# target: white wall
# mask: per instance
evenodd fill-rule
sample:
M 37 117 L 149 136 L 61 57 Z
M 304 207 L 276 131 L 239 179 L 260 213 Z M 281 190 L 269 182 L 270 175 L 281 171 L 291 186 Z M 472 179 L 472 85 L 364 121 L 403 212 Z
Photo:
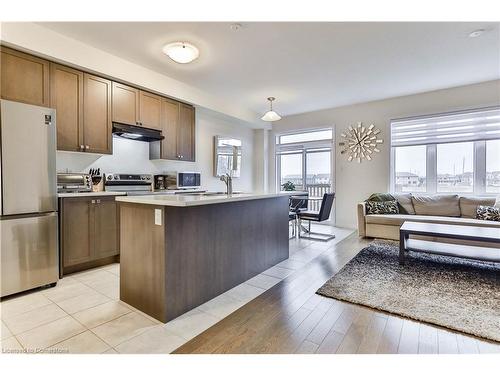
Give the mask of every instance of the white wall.
M 390 149 L 390 119 L 498 105 L 500 104 L 500 79 L 476 84 L 383 100 L 306 113 L 287 117 L 280 121 L 273 124 L 273 128 L 269 136 L 269 189 L 274 191 L 276 178 L 274 147 L 274 138 L 277 133 L 301 129 L 318 128 L 334 126 L 335 132 L 335 140 L 339 139 L 341 133 L 347 126 L 355 124 L 360 121 L 366 124 L 374 124 L 382 130 L 381 135 L 385 142 L 381 146 L 381 153 L 376 155 L 372 161 L 364 161 L 360 164 L 347 161 L 337 148 L 335 154 L 336 225 L 343 227 L 356 228 L 356 203 L 365 199 L 373 192 L 385 192 L 389 190 Z
M 198 171 L 202 173 L 202 188 L 214 191 L 225 191 L 225 184 L 213 175 L 213 136 L 218 135 L 228 136 L 242 140 L 242 164 L 241 177 L 233 179 L 233 189 L 249 192 L 253 190 L 253 165 L 254 136 L 253 129 L 234 125 L 231 120 L 207 110 L 197 109 L 196 116 L 196 162 L 186 162 L 159 160 L 155 161 L 149 161 L 149 147 L 148 143 L 113 137 L 113 155 L 100 155 L 57 151 L 57 172 L 87 172 L 91 168 L 101 168 L 101 172 L 108 173 L 116 172 L 131 173 L 160 173 L 168 171 Z

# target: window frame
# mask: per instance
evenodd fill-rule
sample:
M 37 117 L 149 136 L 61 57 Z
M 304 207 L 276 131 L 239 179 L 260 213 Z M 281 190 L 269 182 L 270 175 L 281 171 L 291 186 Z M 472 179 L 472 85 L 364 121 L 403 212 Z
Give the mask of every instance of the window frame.
M 482 159 L 482 163 L 484 163 L 484 175 L 479 176 L 479 178 L 482 178 L 484 191 L 484 195 L 491 195 L 496 196 L 500 195 L 500 192 L 488 192 L 486 191 L 487 171 L 487 142 L 490 141 L 495 141 L 490 139 L 491 140 L 485 140 L 484 143 L 482 152 L 483 152 L 481 155 Z M 495 140 L 500 142 L 500 138 Z
M 334 146 L 335 130 L 333 126 L 319 128 L 303 129 L 275 134 L 275 181 L 276 191 L 281 191 L 281 154 L 288 151 L 291 153 L 302 153 L 302 185 L 304 189 L 306 187 L 307 171 L 307 153 L 313 152 L 326 151 L 327 148 L 330 152 L 330 169 L 331 189 L 333 190 L 335 186 L 335 169 Z M 283 144 L 279 143 L 282 136 L 323 131 L 327 131 L 327 130 L 332 132 L 332 138 L 330 139 L 319 140 L 299 142 L 287 143 Z
M 494 196 L 498 195 L 498 192 L 486 192 L 486 178 L 487 174 L 486 169 L 486 147 L 487 141 L 492 139 L 486 140 L 462 141 L 465 143 L 473 143 L 473 192 L 456 192 L 458 194 L 466 196 L 469 195 Z M 462 143 L 463 142 L 443 142 L 441 143 L 434 143 L 424 144 L 426 147 L 426 192 L 408 192 L 416 194 L 428 194 L 432 195 L 439 194 L 451 194 L 455 192 L 437 192 L 437 145 L 447 143 Z M 410 147 L 413 145 L 403 146 L 392 146 L 392 140 L 391 138 L 390 157 L 390 192 L 395 193 L 395 166 L 396 162 L 395 157 L 397 147 Z

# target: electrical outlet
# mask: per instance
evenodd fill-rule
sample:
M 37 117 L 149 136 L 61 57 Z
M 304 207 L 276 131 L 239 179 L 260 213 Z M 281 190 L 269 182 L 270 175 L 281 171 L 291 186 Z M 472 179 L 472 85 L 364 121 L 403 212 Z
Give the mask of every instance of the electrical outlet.
M 160 209 L 155 209 L 155 225 L 157 225 L 161 226 L 162 224 L 162 210 Z

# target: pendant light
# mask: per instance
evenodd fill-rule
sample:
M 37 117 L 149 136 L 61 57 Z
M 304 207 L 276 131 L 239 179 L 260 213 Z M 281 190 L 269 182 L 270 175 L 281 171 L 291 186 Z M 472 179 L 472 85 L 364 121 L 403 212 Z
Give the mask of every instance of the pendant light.
M 282 118 L 278 113 L 273 110 L 272 103 L 275 99 L 274 97 L 268 97 L 267 99 L 270 103 L 270 110 L 265 113 L 261 118 L 261 120 L 269 122 L 277 121 L 281 119 Z

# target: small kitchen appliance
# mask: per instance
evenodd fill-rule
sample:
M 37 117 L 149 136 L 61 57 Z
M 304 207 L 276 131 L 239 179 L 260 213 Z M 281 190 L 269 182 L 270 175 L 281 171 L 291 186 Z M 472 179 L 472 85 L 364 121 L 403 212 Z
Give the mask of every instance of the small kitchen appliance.
M 198 172 L 168 172 L 164 177 L 166 184 L 166 188 L 169 190 L 196 189 L 201 188 L 201 174 Z
M 58 193 L 70 193 L 87 192 L 91 192 L 93 187 L 91 175 L 83 173 L 57 173 L 57 189 Z

